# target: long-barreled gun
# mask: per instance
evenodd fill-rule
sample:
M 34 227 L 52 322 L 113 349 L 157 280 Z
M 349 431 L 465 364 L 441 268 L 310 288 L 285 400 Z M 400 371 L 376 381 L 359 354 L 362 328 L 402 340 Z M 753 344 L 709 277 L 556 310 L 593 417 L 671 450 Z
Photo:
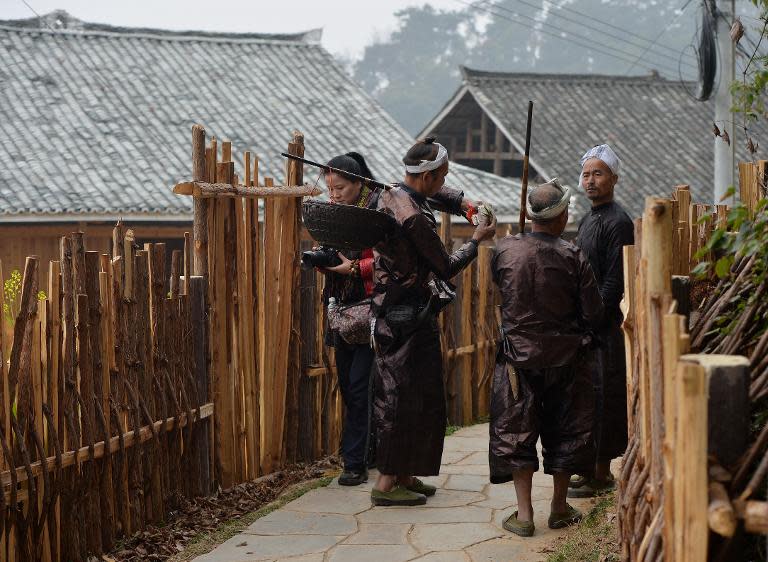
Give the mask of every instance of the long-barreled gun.
M 356 174 L 320 163 L 292 154 L 282 152 L 280 155 L 286 158 L 298 161 L 304 164 L 318 168 L 327 173 L 335 173 L 341 176 L 350 179 L 359 181 L 363 184 L 373 189 L 383 190 L 387 191 L 394 186 L 381 182 Z M 443 212 L 451 212 L 448 208 L 439 201 L 430 198 L 429 203 L 435 210 Z M 473 224 L 471 216 L 463 213 L 461 215 Z
M 533 101 L 529 101 L 528 107 L 525 146 L 523 165 L 523 172 L 521 182 L 521 196 L 520 203 L 519 226 L 519 231 L 522 235 L 525 229 L 529 172 L 529 162 L 531 138 L 532 119 L 533 107 Z

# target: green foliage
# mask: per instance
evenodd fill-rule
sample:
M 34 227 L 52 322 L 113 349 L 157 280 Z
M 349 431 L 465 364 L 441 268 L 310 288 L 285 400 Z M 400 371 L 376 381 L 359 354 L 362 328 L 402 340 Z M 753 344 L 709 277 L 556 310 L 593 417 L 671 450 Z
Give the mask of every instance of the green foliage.
M 717 277 L 722 279 L 730 275 L 730 270 L 736 258 L 757 256 L 753 270 L 753 274 L 759 282 L 759 276 L 765 275 L 768 262 L 768 200 L 764 199 L 759 202 L 755 213 L 751 215 L 746 206 L 739 203 L 731 209 L 727 218 L 727 228 L 716 228 L 704 247 L 697 252 L 696 257 L 700 259 L 709 254 L 718 257 L 714 263 L 707 261 L 702 262 L 692 271 L 692 275 L 702 278 L 714 272 Z
M 731 83 L 732 104 L 731 111 L 735 114 L 740 114 L 742 118 L 741 126 L 747 136 L 744 140 L 750 153 L 756 152 L 756 145 L 759 140 L 765 141 L 765 139 L 753 139 L 750 133 L 750 126 L 760 120 L 768 117 L 765 101 L 765 91 L 768 84 L 768 56 L 762 55 L 760 47 L 765 46 L 766 32 L 768 28 L 768 0 L 750 0 L 759 11 L 756 18 L 751 18 L 746 21 L 757 21 L 758 25 L 748 24 L 745 29 L 747 37 L 758 35 L 759 40 L 740 40 L 741 48 L 746 51 L 746 60 L 741 78 Z
M 19 270 L 15 268 L 11 273 L 10 277 L 3 282 L 5 302 L 3 304 L 3 312 L 5 320 L 13 327 L 18 310 L 18 300 L 21 290 L 22 278 Z
M 11 273 L 10 277 L 3 282 L 4 292 L 3 315 L 7 323 L 13 326 L 19 311 L 18 310 L 22 287 L 22 277 L 21 273 L 18 269 L 14 269 Z M 47 296 L 45 292 L 41 290 L 36 295 L 39 301 L 45 300 Z

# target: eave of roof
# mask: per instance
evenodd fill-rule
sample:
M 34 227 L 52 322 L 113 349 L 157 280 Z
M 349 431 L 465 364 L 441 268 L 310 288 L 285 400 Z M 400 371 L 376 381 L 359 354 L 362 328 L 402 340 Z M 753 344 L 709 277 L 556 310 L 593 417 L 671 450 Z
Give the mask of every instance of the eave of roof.
M 216 32 L 193 30 L 169 30 L 154 28 L 135 28 L 88 22 L 75 18 L 63 10 L 57 10 L 39 17 L 11 20 L 0 20 L 0 29 L 20 32 L 69 34 L 108 37 L 115 36 L 156 39 L 170 41 L 207 41 L 231 43 L 260 43 L 277 41 L 281 43 L 292 42 L 310 44 L 319 44 L 322 38 L 322 27 L 301 32 L 283 33 Z
M 485 104 L 472 84 L 466 80 L 466 67 L 460 65 L 460 69 L 465 79 L 463 83 L 452 97 L 448 101 L 438 113 L 423 129 L 417 136 L 419 138 L 429 135 L 433 129 L 439 125 L 453 110 L 463 98 L 465 94 L 469 93 L 474 100 L 513 146 L 521 154 L 525 153 L 524 145 L 509 131 L 500 117 L 495 113 Z M 548 182 L 551 178 L 550 174 L 533 158 L 530 158 L 529 163 L 537 172 L 541 176 Z

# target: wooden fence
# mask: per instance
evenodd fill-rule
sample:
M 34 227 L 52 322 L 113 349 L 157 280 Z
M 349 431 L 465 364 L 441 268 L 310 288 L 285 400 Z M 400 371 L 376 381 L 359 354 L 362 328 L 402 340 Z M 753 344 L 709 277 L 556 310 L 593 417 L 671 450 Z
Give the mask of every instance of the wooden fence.
M 88 251 L 82 232 L 62 238 L 60 260 L 48 263 L 47 287 L 40 294 L 38 258 L 28 257 L 18 296 L 0 294 L 0 305 L 11 300 L 18 309 L 11 342 L 0 339 L 0 359 L 10 355 L 9 365 L 0 360 L 0 559 L 16 562 L 58 560 L 77 561 L 112 550 L 117 540 L 164 521 L 182 497 L 200 496 L 272 472 L 296 460 L 313 460 L 338 451 L 342 412 L 332 350 L 323 345 L 324 309 L 321 298 L 323 274 L 299 269 L 301 197 L 319 192 L 316 187 L 303 185 L 301 168 L 291 161 L 286 168 L 286 186 L 276 186 L 269 176 L 259 181 L 258 162 L 245 152 L 242 181 L 235 175 L 230 143 L 206 142 L 202 127 L 193 128 L 193 181 L 175 186 L 177 192 L 195 197 L 195 235 L 186 234 L 184 251 L 174 251 L 167 270 L 164 243 L 135 246 L 136 233 L 119 225 L 113 231 L 112 250 Z M 468 423 L 487 415 L 495 336 L 497 295 L 489 279 L 491 248 L 481 246 L 479 259 L 458 278 L 458 298 L 441 316 L 450 423 Z M 295 134 L 288 151 L 303 155 L 303 136 Z M 451 244 L 450 221 L 443 219 L 442 236 Z
M 724 205 L 711 206 L 692 204 L 688 186 L 678 186 L 670 199 L 647 197 L 644 216 L 635 222 L 635 245 L 624 248 L 625 295 L 623 304 L 627 367 L 629 442 L 619 479 L 618 518 L 623 560 L 640 561 L 707 561 L 711 530 L 723 536 L 732 536 L 737 524 L 737 516 L 748 519 L 751 515 L 732 509 L 725 486 L 743 450 L 736 444 L 747 439 L 749 359 L 741 356 L 692 355 L 689 331 L 689 274 L 699 261 L 697 252 L 706 245 L 714 227 L 726 227 L 728 208 Z M 757 165 L 742 165 L 741 198 L 753 211 L 762 192 L 753 184 L 758 181 Z M 707 318 L 711 311 L 696 311 Z M 753 518 L 766 511 L 757 509 Z
M 215 419 L 217 476 L 224 487 L 273 471 L 286 462 L 311 459 L 337 451 L 341 426 L 341 407 L 332 351 L 323 345 L 324 310 L 321 299 L 323 276 L 299 267 L 302 244 L 300 238 L 300 198 L 320 193 L 319 187 L 303 184 L 303 169 L 296 161 L 286 160 L 286 186 L 275 186 L 274 178 L 258 176 L 259 163 L 250 151 L 244 152 L 242 174 L 235 174 L 231 143 L 222 142 L 220 162 L 216 138 L 206 143 L 204 130 L 197 125 L 193 130 L 193 181 L 177 185 L 174 191 L 195 197 L 195 272 L 208 276 L 211 317 L 211 370 Z M 443 313 L 442 326 L 450 423 L 467 423 L 487 415 L 495 324 L 494 305 L 497 301 L 489 279 L 490 248 L 484 246 L 476 263 L 460 276 L 457 302 Z M 304 136 L 295 132 L 287 152 L 304 155 Z M 444 216 L 442 234 L 445 241 L 451 242 L 450 221 Z
M 45 293 L 38 293 L 38 258 L 27 258 L 18 304 L 8 370 L 1 361 L 0 430 L 2 492 L 0 502 L 0 558 L 10 561 L 45 560 L 85 560 L 87 553 L 98 554 L 113 548 L 116 538 L 140 531 L 149 523 L 160 523 L 181 497 L 206 494 L 212 489 L 208 420 L 212 413 L 203 348 L 195 344 L 205 338 L 205 280 L 186 276 L 180 284 L 181 263 L 190 263 L 174 252 L 171 272 L 165 271 L 164 244 L 147 245 L 142 251 L 135 247 L 133 232 L 115 228 L 113 256 L 86 250 L 81 232 L 61 239 L 61 260 L 50 262 Z M 9 349 L 0 342 L 0 356 L 6 357 Z

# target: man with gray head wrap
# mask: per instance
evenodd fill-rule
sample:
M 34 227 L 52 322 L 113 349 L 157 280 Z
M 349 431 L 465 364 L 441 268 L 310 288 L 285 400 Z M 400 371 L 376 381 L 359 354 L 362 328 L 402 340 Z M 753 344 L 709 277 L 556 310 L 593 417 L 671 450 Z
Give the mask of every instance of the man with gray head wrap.
M 498 352 L 492 385 L 489 463 L 491 483 L 497 484 L 514 480 L 519 508 L 503 522 L 504 528 L 521 536 L 531 536 L 534 532 L 531 492 L 532 476 L 539 466 L 536 444 L 540 436 L 543 444 L 544 471 L 553 476 L 554 488 L 548 525 L 552 528 L 560 528 L 578 521 L 582 514 L 565 502 L 570 475 L 589 470 L 594 460 L 593 420 L 594 396 L 590 388 L 591 332 L 599 323 L 602 313 L 602 303 L 589 262 L 576 246 L 560 238 L 567 222 L 571 190 L 556 179 L 528 191 L 527 212 L 532 221 L 532 232 L 506 237 L 498 242 L 492 262 L 493 277 L 502 295 L 502 338 Z
M 624 339 L 621 329 L 623 318 L 619 305 L 624 291 L 623 266 L 623 246 L 634 244 L 634 229 L 632 221 L 622 207 L 614 201 L 614 190 L 619 176 L 620 160 L 610 146 L 604 144 L 590 148 L 581 159 L 580 184 L 593 206 L 580 223 L 576 243 L 588 258 L 594 272 L 605 308 L 604 320 L 598 332 L 600 346 L 593 378 L 593 384 L 596 396 L 596 428 L 597 454 L 594 468 L 573 481 L 568 497 L 590 497 L 615 488 L 615 481 L 610 471 L 611 460 L 622 455 L 627 445 L 626 384 L 626 369 Z

